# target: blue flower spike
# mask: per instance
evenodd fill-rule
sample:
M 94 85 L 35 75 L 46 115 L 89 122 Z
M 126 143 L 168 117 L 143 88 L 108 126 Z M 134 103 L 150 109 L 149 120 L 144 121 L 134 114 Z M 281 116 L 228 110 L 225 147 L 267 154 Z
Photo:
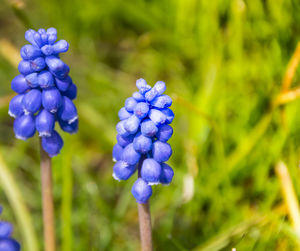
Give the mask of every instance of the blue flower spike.
M 70 67 L 62 61 L 59 54 L 67 52 L 69 48 L 68 42 L 64 40 L 57 41 L 57 31 L 54 27 L 48 29 L 39 29 L 37 32 L 31 29 L 25 32 L 25 39 L 30 43 L 23 46 L 20 51 L 22 59 L 18 66 L 20 74 L 13 79 L 11 83 L 11 87 L 17 94 L 11 101 L 9 105 L 9 115 L 15 118 L 14 125 L 14 131 L 17 138 L 23 140 L 33 137 L 36 131 L 42 139 L 42 146 L 51 158 L 58 154 L 63 146 L 63 141 L 60 135 L 55 129 L 56 120 L 63 131 L 72 134 L 77 132 L 78 128 L 78 117 L 77 110 L 73 102 L 77 95 L 77 88 L 69 75 Z
M 12 238 L 13 228 L 12 224 L 8 222 L 0 220 L 0 251 L 19 251 L 21 248 L 20 244 L 14 239 Z M 2 212 L 2 208 L 0 205 L 0 215 Z
M 169 108 L 172 104 L 172 99 L 167 95 L 163 94 L 167 88 L 164 82 L 159 81 L 152 87 L 143 79 L 137 79 L 136 84 L 139 91 L 133 93 L 132 97 L 127 98 L 124 106 L 120 109 L 118 114 L 120 121 L 116 126 L 117 134 L 116 138 L 117 142 L 113 149 L 113 161 L 117 163 L 113 166 L 113 177 L 117 180 L 127 180 L 138 170 L 138 178 L 132 188 L 132 193 L 138 203 L 146 203 L 152 194 L 152 185 L 162 184 L 167 185 L 171 183 L 174 175 L 173 169 L 166 163 L 172 155 L 172 148 L 167 142 L 171 137 L 173 133 L 173 129 L 169 124 L 174 120 L 174 113 Z

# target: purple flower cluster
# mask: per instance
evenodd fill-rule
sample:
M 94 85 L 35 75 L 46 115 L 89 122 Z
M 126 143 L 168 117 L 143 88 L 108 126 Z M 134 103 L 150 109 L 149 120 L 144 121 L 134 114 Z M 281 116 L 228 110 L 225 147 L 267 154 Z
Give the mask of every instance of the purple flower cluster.
M 9 115 L 15 118 L 14 125 L 14 130 L 16 138 L 24 140 L 34 136 L 36 129 L 42 139 L 42 145 L 44 150 L 48 153 L 50 157 L 58 155 L 63 145 L 63 141 L 61 137 L 55 129 L 55 123 L 57 120 L 63 132 L 74 133 L 78 130 L 78 119 L 77 110 L 72 100 L 76 98 L 77 94 L 77 88 L 69 75 L 69 66 L 60 59 L 59 54 L 68 51 L 69 45 L 65 40 L 60 40 L 56 42 L 57 36 L 57 32 L 55 28 L 49 28 L 48 30 L 40 29 L 37 32 L 31 29 L 25 32 L 25 39 L 31 43 L 21 47 L 21 55 L 22 59 L 18 66 L 20 74 L 13 79 L 11 83 L 11 87 L 17 94 L 11 101 L 9 105 Z
M 11 223 L 3 221 L 0 221 L 0 251 L 19 251 L 20 249 L 20 244 L 15 240 L 11 237 L 13 231 L 13 227 Z M 0 205 L 0 215 L 2 212 L 2 208 Z
M 116 125 L 117 135 L 117 143 L 113 149 L 113 159 L 116 163 L 113 168 L 113 177 L 117 180 L 128 180 L 135 172 L 138 168 L 139 177 L 132 187 L 132 193 L 138 203 L 145 203 L 152 196 L 152 185 L 160 184 L 169 184 L 172 180 L 174 173 L 172 169 L 168 164 L 164 163 L 169 159 L 172 154 L 171 146 L 167 142 L 173 134 L 173 129 L 169 124 L 173 121 L 174 113 L 169 108 L 172 103 L 172 99 L 167 95 L 163 94 L 166 89 L 165 83 L 161 81 L 156 82 L 153 88 L 143 79 L 136 80 L 136 85 L 139 90 L 125 101 L 125 107 L 121 108 L 118 114 L 121 121 Z

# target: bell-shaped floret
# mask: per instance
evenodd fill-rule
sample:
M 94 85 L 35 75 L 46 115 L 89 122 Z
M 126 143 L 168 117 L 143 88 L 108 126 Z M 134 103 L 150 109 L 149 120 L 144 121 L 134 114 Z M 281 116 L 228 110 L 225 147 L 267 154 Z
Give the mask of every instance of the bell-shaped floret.
M 168 160 L 172 154 L 172 150 L 170 145 L 168 143 L 160 142 L 162 141 L 157 141 L 153 143 L 152 150 L 153 158 L 158 162 L 164 162 Z
M 63 92 L 67 91 L 71 84 L 72 84 L 72 80 L 68 75 L 67 77 L 61 80 L 62 79 L 55 78 L 56 85 L 59 90 Z
M 35 132 L 35 121 L 33 115 L 23 115 L 21 116 L 16 118 L 14 122 L 14 130 L 16 138 L 23 140 L 25 140 L 33 136 Z
M 48 66 L 51 73 L 54 74 L 55 77 L 62 79 L 66 78 L 68 74 L 70 69 L 69 68 L 63 61 L 58 58 L 54 56 L 47 56 L 45 59 L 47 66 Z
M 42 103 L 42 93 L 37 89 L 33 89 L 31 90 L 25 94 L 22 100 L 22 103 L 25 114 L 31 113 L 32 114 L 36 113 L 40 108 Z
M 173 130 L 171 126 L 167 124 L 163 125 L 159 128 L 159 129 L 158 133 L 156 135 L 158 140 L 163 142 L 167 142 L 171 137 L 173 133 Z
M 38 73 L 34 72 L 30 74 L 28 74 L 25 78 L 26 80 L 28 85 L 32 88 L 37 88 L 39 86 L 38 79 Z
M 131 191 L 133 195 L 138 203 L 146 203 L 151 196 L 152 194 L 152 187 L 148 185 L 146 181 L 145 182 L 142 178 L 138 178 L 133 185 L 132 189 Z
M 21 249 L 20 244 L 18 242 L 11 238 L 0 238 L 0 251 L 20 251 Z
M 113 175 L 114 179 L 119 180 L 117 181 L 123 180 L 127 180 L 133 175 L 136 170 L 136 166 L 134 165 L 127 165 L 129 164 L 121 160 L 114 165 L 113 170 Z
M 63 95 L 68 97 L 68 98 L 72 100 L 76 98 L 77 96 L 77 89 L 76 85 L 72 83 L 65 92 L 62 92 Z
M 61 106 L 59 110 L 58 111 L 58 115 L 61 120 L 66 121 L 70 124 L 77 120 L 78 118 L 77 110 L 74 104 L 68 97 L 64 96 L 63 97 L 63 101 Z
M 161 109 L 166 108 L 172 105 L 172 99 L 167 95 L 161 95 L 157 97 L 152 101 L 151 100 L 151 105 L 154 107 L 159 108 Z
M 52 113 L 55 113 L 59 108 L 62 104 L 62 97 L 58 89 L 54 87 L 50 87 L 52 88 L 45 89 L 43 90 L 42 95 L 42 104 L 45 109 Z
M 120 136 L 122 135 L 117 134 L 116 138 L 118 143 L 120 146 L 125 147 L 129 144 L 133 142 L 134 136 L 135 135 L 124 136 Z
M 79 125 L 78 119 L 73 122 L 70 124 L 67 122 L 60 119 L 58 119 L 59 124 L 62 130 L 70 134 L 73 134 L 77 132 L 78 130 L 78 123 Z
M 51 113 L 45 109 L 43 109 L 36 117 L 35 122 L 36 126 L 36 130 L 39 132 L 39 136 L 44 136 L 49 137 L 54 129 L 55 125 L 55 116 Z
M 142 154 L 145 154 L 149 152 L 152 148 L 152 139 L 143 135 L 144 134 L 140 134 L 136 136 L 133 141 L 133 146 L 135 150 L 136 151 Z
M 30 89 L 30 88 L 24 76 L 20 74 L 20 75 L 17 76 L 12 80 L 11 85 L 12 90 L 20 94 L 25 92 Z
M 166 185 L 170 184 L 172 180 L 174 175 L 174 171 L 173 170 L 168 164 L 164 163 L 161 164 L 162 169 L 160 178 L 160 182 L 165 185 Z
M 113 148 L 112 155 L 113 157 L 113 161 L 116 162 L 120 160 L 121 158 L 122 153 L 123 151 L 123 147 L 118 144 L 115 144 Z
M 63 146 L 63 141 L 60 135 L 54 130 L 51 134 L 51 136 L 49 137 L 42 137 L 42 145 L 43 149 L 47 152 L 50 157 L 51 157 L 55 156 L 59 154 L 61 149 Z
M 24 95 L 22 94 L 20 94 L 12 98 L 9 104 L 9 109 L 8 113 L 10 116 L 15 118 L 20 116 L 23 115 L 24 111 L 22 102 Z
M 122 160 L 129 164 L 130 165 L 136 165 L 140 159 L 141 156 L 140 153 L 139 153 L 134 150 L 133 143 L 131 143 L 125 147 L 123 151 L 121 156 L 121 160 Z
M 6 237 L 10 237 L 13 231 L 13 227 L 11 223 L 2 221 L 0 221 L 0 238 Z
M 148 119 L 146 120 L 144 120 L 141 124 L 141 133 L 145 136 L 149 137 L 153 137 L 158 131 L 158 128 L 152 120 Z
M 161 165 L 155 159 L 149 158 L 144 160 L 141 169 L 141 177 L 150 185 L 155 185 L 160 183 L 161 169 Z
M 42 71 L 46 66 L 46 65 L 45 61 L 43 57 L 38 57 L 30 61 L 30 68 L 35 71 L 38 72 L 38 71 Z

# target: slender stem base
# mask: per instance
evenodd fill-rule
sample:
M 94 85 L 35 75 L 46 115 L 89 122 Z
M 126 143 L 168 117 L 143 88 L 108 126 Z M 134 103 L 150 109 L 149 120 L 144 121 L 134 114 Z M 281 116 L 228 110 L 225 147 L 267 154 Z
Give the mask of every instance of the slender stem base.
M 138 203 L 139 226 L 140 228 L 141 249 L 143 251 L 151 251 L 153 250 L 152 239 L 152 233 L 151 216 L 150 211 L 149 200 L 147 203 L 143 203 L 143 204 Z M 138 167 L 138 177 L 141 177 L 141 170 L 142 164 L 146 157 L 147 156 L 142 156 L 139 162 Z
M 152 243 L 152 235 L 151 218 L 149 204 L 149 202 L 148 202 L 144 204 L 138 204 L 139 223 L 140 227 L 141 248 L 142 251 L 151 251 L 153 250 Z
M 55 243 L 54 210 L 53 200 L 52 187 L 52 168 L 51 159 L 43 149 L 41 144 L 40 146 L 40 158 L 41 158 L 40 162 L 41 172 L 42 194 L 43 217 L 44 231 L 44 235 L 45 251 L 55 251 Z

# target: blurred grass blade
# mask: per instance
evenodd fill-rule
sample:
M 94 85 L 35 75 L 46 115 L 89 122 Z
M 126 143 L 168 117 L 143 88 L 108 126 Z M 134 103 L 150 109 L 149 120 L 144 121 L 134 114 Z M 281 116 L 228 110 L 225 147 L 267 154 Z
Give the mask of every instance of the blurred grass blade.
M 19 52 L 13 44 L 8 40 L 4 38 L 1 38 L 0 41 L 0 53 L 10 64 L 16 68 L 17 68 L 19 63 L 21 59 Z
M 272 112 L 270 112 L 264 115 L 264 116 L 258 123 L 255 127 L 248 135 L 239 145 L 235 151 L 230 155 L 229 156 L 227 160 L 227 170 L 230 171 L 251 151 L 258 142 L 259 140 L 263 135 L 267 129 L 271 121 L 272 117 Z
M 299 238 L 300 236 L 300 217 L 299 202 L 296 195 L 290 175 L 287 167 L 284 162 L 280 162 L 276 165 L 275 170 L 280 182 L 280 186 L 284 200 L 288 210 L 289 215 L 293 224 L 293 227 Z
M 25 245 L 29 251 L 38 251 L 38 244 L 37 237 L 33 225 L 33 221 L 24 202 L 22 198 L 23 198 L 19 189 L 16 182 L 13 177 L 0 154 L 0 181 L 7 197 L 11 204 L 15 214 L 18 221 L 18 225 L 20 226 L 20 232 L 22 233 Z
M 65 141 L 64 157 L 62 159 L 61 157 L 62 166 L 61 164 L 63 174 L 62 177 L 62 203 L 61 207 L 62 221 L 62 250 L 67 251 L 71 251 L 72 249 L 72 225 L 71 221 L 72 205 L 72 190 L 73 192 L 72 185 L 72 166 L 71 168 L 72 154 L 73 152 L 69 144 L 68 140 Z
M 241 223 L 239 225 L 235 226 L 215 237 L 205 243 L 194 249 L 194 251 L 215 251 L 220 250 L 224 248 L 228 245 L 230 244 L 232 238 L 235 237 L 242 235 L 246 232 L 251 228 L 258 225 L 264 224 L 267 222 L 265 217 L 261 216 L 258 216 L 251 219 Z

